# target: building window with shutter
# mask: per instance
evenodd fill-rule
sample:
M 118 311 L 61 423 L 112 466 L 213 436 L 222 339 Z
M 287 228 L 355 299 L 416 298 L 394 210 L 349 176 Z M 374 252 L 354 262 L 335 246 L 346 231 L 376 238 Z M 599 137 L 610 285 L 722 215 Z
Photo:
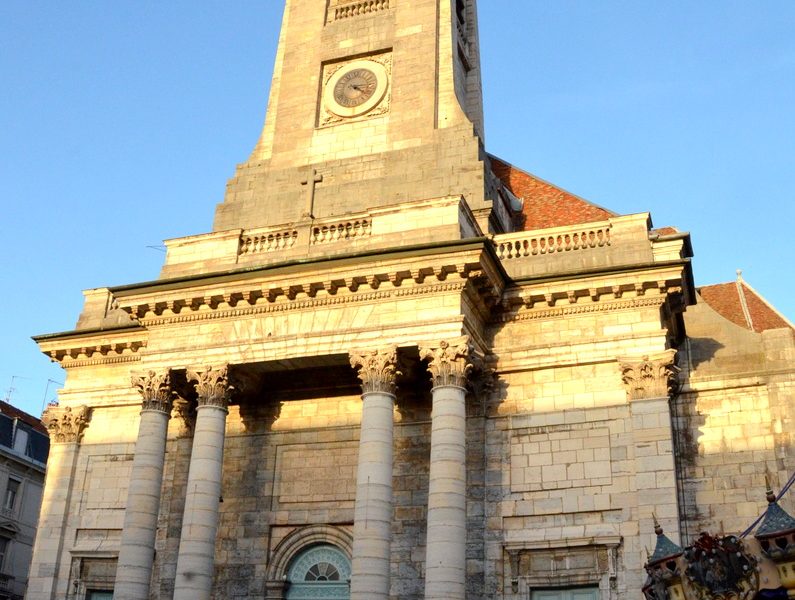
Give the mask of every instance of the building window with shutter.
M 21 484 L 21 481 L 10 477 L 8 480 L 5 497 L 3 508 L 8 511 L 14 511 L 17 502 L 17 498 Z
M 7 553 L 10 547 L 10 541 L 8 538 L 0 536 L 0 573 L 4 573 L 5 571 L 4 567 Z

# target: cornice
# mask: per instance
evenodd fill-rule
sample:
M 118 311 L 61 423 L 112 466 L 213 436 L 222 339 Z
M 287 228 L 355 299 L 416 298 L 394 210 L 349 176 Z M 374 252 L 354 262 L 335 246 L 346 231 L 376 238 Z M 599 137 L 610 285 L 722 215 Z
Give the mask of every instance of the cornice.
M 63 368 L 73 368 L 86 366 L 114 364 L 140 361 L 140 350 L 147 346 L 146 331 L 143 327 L 137 326 L 133 328 L 122 329 L 117 332 L 109 331 L 104 331 L 102 336 L 88 334 L 81 336 L 68 336 L 43 340 L 38 341 L 41 351 L 53 361 L 60 363 Z
M 622 274 L 633 274 L 644 271 L 651 272 L 662 269 L 675 268 L 685 268 L 690 269 L 692 261 L 688 258 L 672 260 L 652 262 L 621 264 L 613 266 L 603 266 L 591 268 L 575 269 L 557 273 L 534 276 L 524 276 L 514 278 L 514 282 L 521 285 L 554 282 L 571 279 L 576 279 L 591 276 L 600 276 Z
M 146 326 L 167 324 L 318 308 L 355 303 L 379 301 L 390 298 L 461 291 L 469 281 L 474 282 L 483 294 L 490 294 L 496 286 L 484 273 L 477 261 L 469 261 L 415 268 L 408 264 L 401 269 L 365 276 L 356 276 L 298 283 L 282 282 L 280 286 L 273 282 L 261 282 L 254 286 L 242 286 L 235 292 L 228 285 L 221 290 L 207 290 L 201 293 L 188 290 L 177 296 L 173 292 L 120 306 Z
M 90 366 L 140 362 L 141 358 L 138 354 L 114 357 L 110 356 L 96 359 L 88 359 L 82 360 L 65 357 L 59 360 L 51 357 L 52 362 L 59 362 L 62 368 L 66 369 Z
M 584 303 L 577 303 L 554 307 L 555 300 L 545 301 L 544 308 L 529 308 L 512 313 L 499 315 L 496 321 L 502 323 L 554 318 L 572 315 L 606 312 L 648 307 L 661 306 L 667 301 L 667 295 L 664 291 L 649 297 L 636 297 L 628 299 L 609 301 L 590 300 Z
M 253 306 L 249 304 L 242 308 L 217 309 L 210 311 L 194 312 L 185 315 L 179 314 L 175 315 L 157 316 L 140 319 L 141 323 L 148 326 L 155 325 L 164 325 L 189 322 L 237 317 L 270 313 L 276 313 L 363 302 L 390 298 L 393 294 L 388 291 L 364 293 L 350 296 L 324 298 L 313 300 L 302 300 L 281 302 L 268 305 Z
M 129 324 L 109 327 L 100 327 L 72 330 L 32 336 L 32 340 L 38 343 L 47 342 L 53 340 L 61 340 L 69 338 L 91 337 L 102 336 L 115 336 L 135 332 L 144 332 L 145 328 L 142 327 L 137 323 L 131 321 Z

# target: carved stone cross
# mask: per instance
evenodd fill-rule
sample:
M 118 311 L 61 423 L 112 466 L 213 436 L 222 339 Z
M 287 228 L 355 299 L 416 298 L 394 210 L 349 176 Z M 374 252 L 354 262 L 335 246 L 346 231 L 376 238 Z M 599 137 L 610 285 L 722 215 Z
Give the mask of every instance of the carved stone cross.
M 316 184 L 323 181 L 323 175 L 318 173 L 316 169 L 312 168 L 307 177 L 302 180 L 300 184 L 308 186 L 307 205 L 306 209 L 302 215 L 304 217 L 314 219 L 314 201 Z

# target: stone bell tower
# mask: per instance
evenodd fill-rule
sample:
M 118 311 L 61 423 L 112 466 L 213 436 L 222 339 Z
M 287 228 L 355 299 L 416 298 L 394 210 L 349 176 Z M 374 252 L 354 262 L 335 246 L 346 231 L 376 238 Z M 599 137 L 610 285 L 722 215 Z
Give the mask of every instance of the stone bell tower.
M 288 0 L 285 7 L 265 125 L 253 152 L 228 183 L 225 200 L 217 207 L 214 230 L 247 229 L 307 222 L 451 196 L 463 198 L 480 231 L 476 233 L 511 231 L 510 209 L 484 154 L 481 82 L 475 0 Z M 457 237 L 468 237 L 471 232 L 463 232 Z

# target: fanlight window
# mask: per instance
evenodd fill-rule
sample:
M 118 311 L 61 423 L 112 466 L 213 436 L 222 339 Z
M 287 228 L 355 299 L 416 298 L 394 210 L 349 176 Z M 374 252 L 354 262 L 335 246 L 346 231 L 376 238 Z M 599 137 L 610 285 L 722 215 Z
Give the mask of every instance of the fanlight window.
M 287 580 L 289 584 L 285 596 L 287 600 L 350 600 L 349 584 L 351 576 L 351 568 L 350 561 L 345 553 L 335 546 L 328 544 L 319 544 L 303 550 L 292 560 L 287 573 Z
M 306 574 L 305 581 L 340 581 L 340 575 L 338 569 L 329 563 L 325 562 L 319 562 L 311 567 Z

